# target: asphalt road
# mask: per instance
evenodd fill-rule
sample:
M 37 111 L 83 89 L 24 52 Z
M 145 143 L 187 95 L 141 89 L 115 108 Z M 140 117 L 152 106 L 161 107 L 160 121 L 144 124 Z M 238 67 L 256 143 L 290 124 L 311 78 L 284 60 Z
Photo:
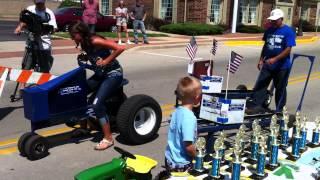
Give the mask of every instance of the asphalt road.
M 23 36 L 18 36 L 14 34 L 13 35 L 14 30 L 16 27 L 18 23 L 19 22 L 13 21 L 6 21 L 0 20 L 0 41 L 20 41 L 25 39 L 25 37 Z
M 121 147 L 135 154 L 140 154 L 148 156 L 155 159 L 159 162 L 158 167 L 152 171 L 155 174 L 160 171 L 163 164 L 163 155 L 166 144 L 167 134 L 167 124 L 165 121 L 172 110 L 171 106 L 174 102 L 174 96 L 173 92 L 179 78 L 186 75 L 188 59 L 184 48 L 177 48 L 173 49 L 161 49 L 133 52 L 125 52 L 119 59 L 124 68 L 126 78 L 131 82 L 124 88 L 128 96 L 136 94 L 146 94 L 152 96 L 162 105 L 165 116 L 158 138 L 151 142 L 143 145 L 135 146 L 126 145 L 115 133 L 116 145 Z M 12 144 L 0 147 L 0 151 L 7 148 L 10 153 L 6 155 L 0 155 L 0 169 L 1 179 L 49 179 L 71 179 L 78 172 L 86 168 L 109 161 L 119 155 L 112 149 L 101 152 L 97 152 L 92 149 L 97 140 L 97 136 L 79 141 L 69 138 L 69 133 L 64 133 L 50 138 L 53 144 L 48 157 L 37 161 L 29 161 L 18 154 Z M 226 65 L 232 49 L 245 57 L 245 58 L 238 71 L 235 75 L 231 75 L 229 88 L 234 89 L 239 84 L 245 84 L 252 88 L 258 73 L 256 66 L 257 59 L 260 53 L 261 47 L 253 46 L 231 47 L 221 46 L 218 51 L 217 55 L 214 59 L 214 70 L 216 74 L 226 77 Z M 5 142 L 9 139 L 16 138 L 20 135 L 30 130 L 30 123 L 24 118 L 23 111 L 23 102 L 9 103 L 9 97 L 15 85 L 13 82 L 8 82 L 5 88 L 4 93 L 0 99 L 0 144 Z M 304 59 L 300 58 L 294 66 L 288 89 L 288 102 L 287 104 L 289 112 L 294 113 L 301 96 L 303 85 L 303 78 L 299 78 L 307 71 L 308 65 Z M 303 113 L 314 119 L 316 115 L 320 115 L 318 111 L 320 107 L 318 91 L 320 87 L 319 83 L 320 76 L 319 72 L 320 64 L 318 59 L 315 64 L 310 82 L 304 100 L 303 109 Z M 75 55 L 56 55 L 52 72 L 53 74 L 60 75 L 76 67 Z M 318 49 L 320 43 L 312 44 L 300 45 L 294 49 L 294 53 L 298 53 L 312 55 L 320 57 L 320 53 Z M 15 67 L 19 67 L 21 58 L 11 58 L 9 59 L 0 59 L 0 64 L 6 66 Z M 200 46 L 197 55 L 198 58 L 208 59 L 210 46 Z M 63 126 L 57 126 L 49 129 L 58 132 Z M 49 130 L 47 129 L 42 131 L 48 134 Z

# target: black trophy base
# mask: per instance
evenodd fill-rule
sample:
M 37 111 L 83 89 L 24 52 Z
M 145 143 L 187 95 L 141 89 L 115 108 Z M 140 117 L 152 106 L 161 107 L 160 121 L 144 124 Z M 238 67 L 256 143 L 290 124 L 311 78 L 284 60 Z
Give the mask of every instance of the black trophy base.
M 244 162 L 249 164 L 253 165 L 257 163 L 257 160 L 254 160 L 249 158 L 244 161 Z
M 225 176 L 220 174 L 220 176 L 218 177 L 214 177 L 210 176 L 210 175 L 204 178 L 203 180 L 224 180 L 225 178 Z
M 231 161 L 227 160 L 222 161 L 224 162 L 220 162 L 220 166 L 228 165 L 232 162 Z
M 279 162 L 277 165 L 272 165 L 268 164 L 266 165 L 266 169 L 272 171 L 279 167 L 280 166 Z
M 206 174 L 210 171 L 208 169 L 204 169 L 200 171 L 193 169 L 189 171 L 189 174 L 193 176 L 199 176 L 205 174 Z
M 265 173 L 263 176 L 255 174 L 254 174 L 248 177 L 251 179 L 258 180 L 266 179 L 264 178 L 268 177 L 268 173 Z
M 227 172 L 232 173 L 232 165 L 229 165 L 231 166 L 224 170 Z M 241 171 L 244 171 L 245 169 L 245 167 L 241 165 Z
M 294 156 L 290 154 L 286 159 L 291 161 L 295 161 L 299 159 L 300 158 L 300 154 L 299 157 Z
M 303 153 L 307 151 L 309 149 L 306 147 L 303 149 L 299 149 L 300 153 Z
M 310 143 L 306 145 L 311 148 L 315 148 L 320 147 L 320 143 L 318 144 L 317 144 Z

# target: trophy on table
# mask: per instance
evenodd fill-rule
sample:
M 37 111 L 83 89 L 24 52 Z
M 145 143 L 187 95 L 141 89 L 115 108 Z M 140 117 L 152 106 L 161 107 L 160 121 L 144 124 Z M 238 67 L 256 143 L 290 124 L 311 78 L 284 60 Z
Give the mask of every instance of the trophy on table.
M 241 151 L 241 147 L 237 145 L 236 145 L 233 150 L 233 154 L 232 171 L 231 180 L 240 180 L 241 168 L 241 161 L 240 157 Z
M 279 166 L 278 159 L 278 154 L 279 146 L 277 138 L 274 138 L 272 142 L 271 143 L 271 148 L 270 153 L 269 162 L 267 166 L 267 167 L 269 170 L 273 170 L 277 168 Z M 273 135 L 274 133 L 275 137 L 277 137 L 279 129 L 279 125 L 275 125 L 274 129 L 273 130 Z
M 259 138 L 259 145 L 260 145 L 258 154 L 258 158 L 256 168 L 255 174 L 253 179 L 258 179 L 266 177 L 265 168 L 266 156 L 267 152 L 265 148 L 266 142 L 264 136 L 261 135 Z
M 310 144 L 308 145 L 313 148 L 316 147 L 320 146 L 319 145 L 319 141 L 320 127 L 320 116 L 317 116 L 315 120 L 315 128 L 313 129 L 312 140 Z
M 271 145 L 275 138 L 276 139 L 277 139 L 277 135 L 275 135 L 275 131 L 278 131 L 279 130 L 279 126 L 277 124 L 277 115 L 273 115 L 271 119 L 270 128 L 270 134 L 268 135 L 267 146 L 268 152 L 272 151 L 271 150 Z
M 296 132 L 293 137 L 293 141 L 291 154 L 286 158 L 293 161 L 294 161 L 298 159 L 299 157 L 300 159 L 300 145 L 301 137 L 300 132 L 301 126 L 300 121 L 297 125 L 296 123 Z
M 236 140 L 238 139 L 240 143 L 242 151 L 243 152 L 245 148 L 245 142 L 244 138 L 245 132 L 245 125 L 242 124 L 240 127 L 238 132 L 236 136 Z
M 307 128 L 306 126 L 307 118 L 308 117 L 304 116 L 302 122 L 301 120 L 301 125 L 300 136 L 301 134 L 300 146 L 299 148 L 301 152 L 305 152 L 306 151 L 307 137 Z
M 282 112 L 282 117 L 279 122 L 280 126 L 280 131 L 284 126 L 284 124 L 285 118 L 289 118 L 289 116 L 286 106 L 284 106 Z
M 215 143 L 214 144 L 214 150 L 215 152 L 212 159 L 212 168 L 210 173 L 210 177 L 213 178 L 220 178 L 220 167 L 221 159 L 219 151 L 222 147 L 223 145 L 223 141 L 222 143 L 221 139 L 216 139 Z
M 283 127 L 281 129 L 280 134 L 280 138 L 281 142 L 280 145 L 281 149 L 285 150 L 288 146 L 289 140 L 289 129 L 288 127 L 289 117 L 288 115 L 284 115 L 283 120 Z
M 293 128 L 292 136 L 293 138 L 296 133 L 296 127 L 300 125 L 301 117 L 301 112 L 299 111 L 297 111 L 295 115 L 295 120 Z
M 222 144 L 221 149 L 219 149 L 219 154 L 221 158 L 221 163 L 225 163 L 225 153 L 226 147 L 224 141 L 225 143 L 226 135 L 224 131 L 220 131 L 219 137 L 218 138 L 219 140 Z
M 251 137 L 250 148 L 250 157 L 244 161 L 250 164 L 256 164 L 257 159 L 258 155 L 259 145 L 259 137 L 261 133 L 261 127 L 260 125 L 255 123 L 255 120 L 253 124 L 252 123 L 252 128 L 253 132 Z
M 195 159 L 194 170 L 199 171 L 197 172 L 201 172 L 204 171 L 203 164 L 203 160 L 205 155 L 205 151 L 206 141 L 204 137 L 199 137 L 196 142 L 195 147 L 196 145 L 197 153 Z

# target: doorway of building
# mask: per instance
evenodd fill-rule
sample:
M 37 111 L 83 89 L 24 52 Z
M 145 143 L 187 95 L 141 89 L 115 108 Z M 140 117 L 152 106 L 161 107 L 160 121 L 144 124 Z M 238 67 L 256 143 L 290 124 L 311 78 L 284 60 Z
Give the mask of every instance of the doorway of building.
M 292 25 L 293 8 L 292 6 L 291 6 L 277 5 L 277 8 L 281 9 L 284 13 L 284 23 L 290 26 Z

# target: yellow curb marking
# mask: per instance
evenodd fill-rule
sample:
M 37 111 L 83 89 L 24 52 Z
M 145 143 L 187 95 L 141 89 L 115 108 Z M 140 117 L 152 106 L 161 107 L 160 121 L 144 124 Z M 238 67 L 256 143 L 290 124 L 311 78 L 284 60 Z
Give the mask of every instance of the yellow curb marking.
M 14 153 L 18 151 L 17 147 L 15 146 L 16 147 L 11 147 L 3 149 L 0 149 L 0 155 L 8 155 Z

